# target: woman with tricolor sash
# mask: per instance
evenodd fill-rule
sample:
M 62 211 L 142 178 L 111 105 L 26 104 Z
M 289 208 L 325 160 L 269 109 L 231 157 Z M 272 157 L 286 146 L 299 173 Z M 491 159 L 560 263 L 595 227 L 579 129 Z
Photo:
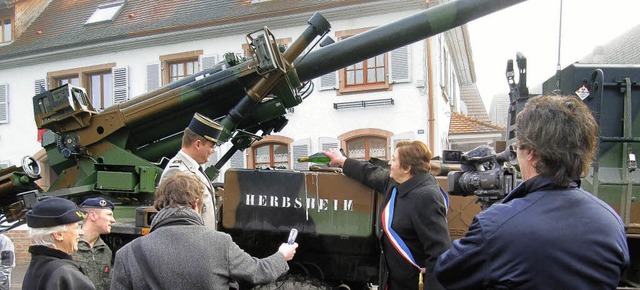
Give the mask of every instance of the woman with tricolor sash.
M 344 174 L 384 194 L 382 206 L 379 210 L 376 228 L 381 247 L 380 272 L 380 289 L 394 290 L 429 289 L 444 289 L 432 273 L 439 255 L 449 248 L 450 242 L 446 217 L 448 198 L 435 179 L 429 172 L 432 153 L 422 141 L 401 141 L 396 145 L 396 149 L 389 163 L 390 169 L 375 166 L 368 162 L 345 157 L 336 148 L 322 152 L 331 159 L 330 165 L 338 164 L 342 167 Z

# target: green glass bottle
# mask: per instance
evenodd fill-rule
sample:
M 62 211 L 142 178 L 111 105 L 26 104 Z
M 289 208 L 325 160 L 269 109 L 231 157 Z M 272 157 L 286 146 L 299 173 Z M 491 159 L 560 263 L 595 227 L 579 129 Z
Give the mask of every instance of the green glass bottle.
M 327 164 L 330 162 L 330 158 L 325 155 L 321 152 L 319 152 L 307 157 L 303 157 L 298 159 L 297 161 L 301 163 L 304 162 L 308 162 L 320 164 Z

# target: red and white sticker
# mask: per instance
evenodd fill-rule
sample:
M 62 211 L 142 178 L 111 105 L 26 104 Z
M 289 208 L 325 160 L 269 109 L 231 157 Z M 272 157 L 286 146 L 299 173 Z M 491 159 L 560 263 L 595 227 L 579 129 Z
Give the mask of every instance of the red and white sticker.
M 590 93 L 586 86 L 584 85 L 583 85 L 574 93 L 578 96 L 583 100 L 588 97 Z

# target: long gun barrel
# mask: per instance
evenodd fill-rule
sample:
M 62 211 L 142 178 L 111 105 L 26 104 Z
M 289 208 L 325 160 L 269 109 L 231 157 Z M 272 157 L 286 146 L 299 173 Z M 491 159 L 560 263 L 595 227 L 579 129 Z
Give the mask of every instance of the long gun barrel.
M 300 80 L 304 81 L 312 79 L 375 56 L 435 35 L 464 24 L 473 20 L 519 3 L 526 0 L 460 0 L 441 4 L 397 21 L 348 38 L 312 52 L 303 59 L 297 66 L 297 73 Z

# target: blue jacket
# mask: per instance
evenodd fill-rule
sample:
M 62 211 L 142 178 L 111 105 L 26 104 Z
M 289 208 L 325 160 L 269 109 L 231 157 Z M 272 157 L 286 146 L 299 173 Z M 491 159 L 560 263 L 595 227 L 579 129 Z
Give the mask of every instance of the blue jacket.
M 475 217 L 466 236 L 453 242 L 451 248 L 439 257 L 435 269 L 437 278 L 446 289 L 615 289 L 622 273 L 629 263 L 629 256 L 624 225 L 620 217 L 610 206 L 591 194 L 579 188 L 579 184 L 574 183 L 568 188 L 555 188 L 549 178 L 537 176 L 522 183 L 507 196 L 501 204 L 495 204 Z

